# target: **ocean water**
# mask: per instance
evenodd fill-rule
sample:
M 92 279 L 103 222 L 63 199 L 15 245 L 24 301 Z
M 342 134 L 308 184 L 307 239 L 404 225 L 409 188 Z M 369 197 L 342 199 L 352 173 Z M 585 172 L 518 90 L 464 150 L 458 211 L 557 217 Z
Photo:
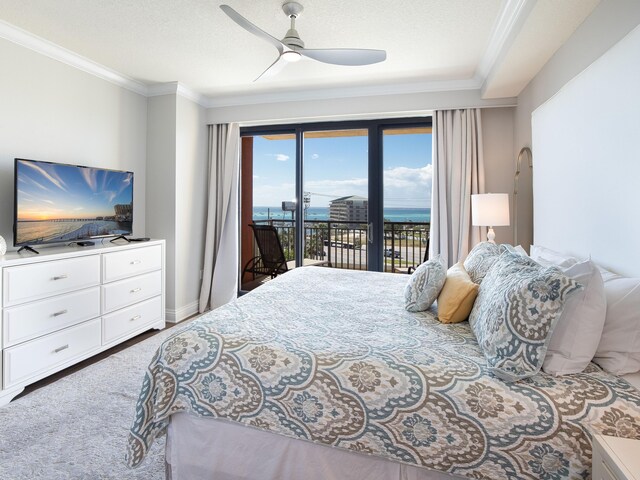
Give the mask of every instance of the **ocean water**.
M 84 220 L 80 221 L 48 221 L 17 221 L 16 243 L 21 244 L 31 243 L 36 244 L 44 242 L 71 241 L 88 238 L 88 237 L 123 233 L 127 233 L 131 231 L 131 222 L 122 224 L 112 221 Z
M 396 222 L 430 222 L 430 208 L 384 208 L 384 216 L 385 220 Z M 279 220 L 292 218 L 292 212 L 285 212 L 279 207 L 253 206 L 253 220 L 263 220 L 272 219 Z M 309 207 L 306 213 L 306 220 L 329 220 L 329 207 Z

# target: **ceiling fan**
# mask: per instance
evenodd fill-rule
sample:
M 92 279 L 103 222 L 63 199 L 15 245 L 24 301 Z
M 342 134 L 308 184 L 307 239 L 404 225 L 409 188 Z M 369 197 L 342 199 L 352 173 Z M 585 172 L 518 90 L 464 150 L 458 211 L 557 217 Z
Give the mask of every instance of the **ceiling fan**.
M 325 63 L 337 65 L 352 66 L 368 65 L 381 62 L 387 58 L 385 50 L 339 48 L 333 49 L 306 49 L 295 27 L 295 20 L 303 12 L 303 6 L 296 2 L 288 2 L 283 4 L 282 8 L 284 12 L 290 19 L 291 23 L 289 29 L 282 40 L 277 39 L 253 24 L 228 5 L 219 5 L 223 12 L 244 29 L 273 45 L 279 52 L 278 58 L 259 76 L 255 80 L 275 75 L 288 63 L 298 61 L 303 56 Z

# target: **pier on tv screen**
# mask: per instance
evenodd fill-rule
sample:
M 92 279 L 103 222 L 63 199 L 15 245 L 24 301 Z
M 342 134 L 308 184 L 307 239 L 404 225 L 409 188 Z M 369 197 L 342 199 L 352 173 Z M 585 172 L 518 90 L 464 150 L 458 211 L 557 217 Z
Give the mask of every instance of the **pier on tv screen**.
M 133 218 L 133 173 L 129 172 L 31 160 L 15 159 L 15 200 L 14 245 L 33 245 L 58 242 L 71 242 L 94 237 L 131 234 Z

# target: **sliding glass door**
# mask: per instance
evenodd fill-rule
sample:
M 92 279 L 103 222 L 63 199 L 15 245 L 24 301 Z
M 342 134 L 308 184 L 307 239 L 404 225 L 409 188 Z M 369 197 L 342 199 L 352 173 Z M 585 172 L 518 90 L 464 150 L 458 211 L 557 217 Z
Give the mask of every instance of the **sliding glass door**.
M 393 272 L 406 272 L 409 267 L 414 267 L 425 261 L 428 245 L 431 207 L 432 175 L 432 163 L 431 159 L 432 139 L 430 126 L 403 127 L 383 128 L 382 135 L 384 239 L 384 271 Z
M 305 265 L 320 265 L 335 268 L 397 272 L 405 272 L 408 266 L 420 263 L 426 252 L 430 214 L 431 184 L 431 118 L 378 121 L 344 122 L 268 127 L 254 127 L 242 129 L 241 269 L 254 257 L 259 256 L 249 223 L 271 224 L 276 229 L 290 268 Z M 243 275 L 243 285 L 256 282 L 255 275 Z
M 305 234 L 303 239 L 304 249 L 303 264 L 321 264 L 337 268 L 366 270 L 368 265 L 367 256 L 369 212 L 368 207 L 368 129 L 344 129 L 342 130 L 303 131 L 303 211 Z

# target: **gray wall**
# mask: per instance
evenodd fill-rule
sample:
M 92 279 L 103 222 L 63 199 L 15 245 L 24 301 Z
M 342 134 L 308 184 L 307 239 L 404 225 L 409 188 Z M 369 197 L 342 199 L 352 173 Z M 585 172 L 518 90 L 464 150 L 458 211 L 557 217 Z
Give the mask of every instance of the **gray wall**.
M 0 232 L 12 250 L 13 194 L 13 165 L 15 157 L 116 169 L 126 169 L 134 172 L 134 235 L 141 236 L 146 232 L 145 218 L 147 98 L 0 38 L 0 56 L 2 67 L 0 78 Z
M 181 320 L 197 311 L 204 251 L 206 223 L 206 208 L 208 181 L 207 136 L 206 109 L 180 95 L 177 99 L 176 132 L 176 255 L 176 317 Z
M 179 321 L 197 312 L 204 248 L 205 222 L 205 211 L 207 195 L 207 141 L 206 110 L 194 102 L 176 94 L 149 97 L 148 112 L 147 160 L 148 178 L 147 201 L 147 228 L 148 236 L 167 239 L 166 316 L 168 321 Z

